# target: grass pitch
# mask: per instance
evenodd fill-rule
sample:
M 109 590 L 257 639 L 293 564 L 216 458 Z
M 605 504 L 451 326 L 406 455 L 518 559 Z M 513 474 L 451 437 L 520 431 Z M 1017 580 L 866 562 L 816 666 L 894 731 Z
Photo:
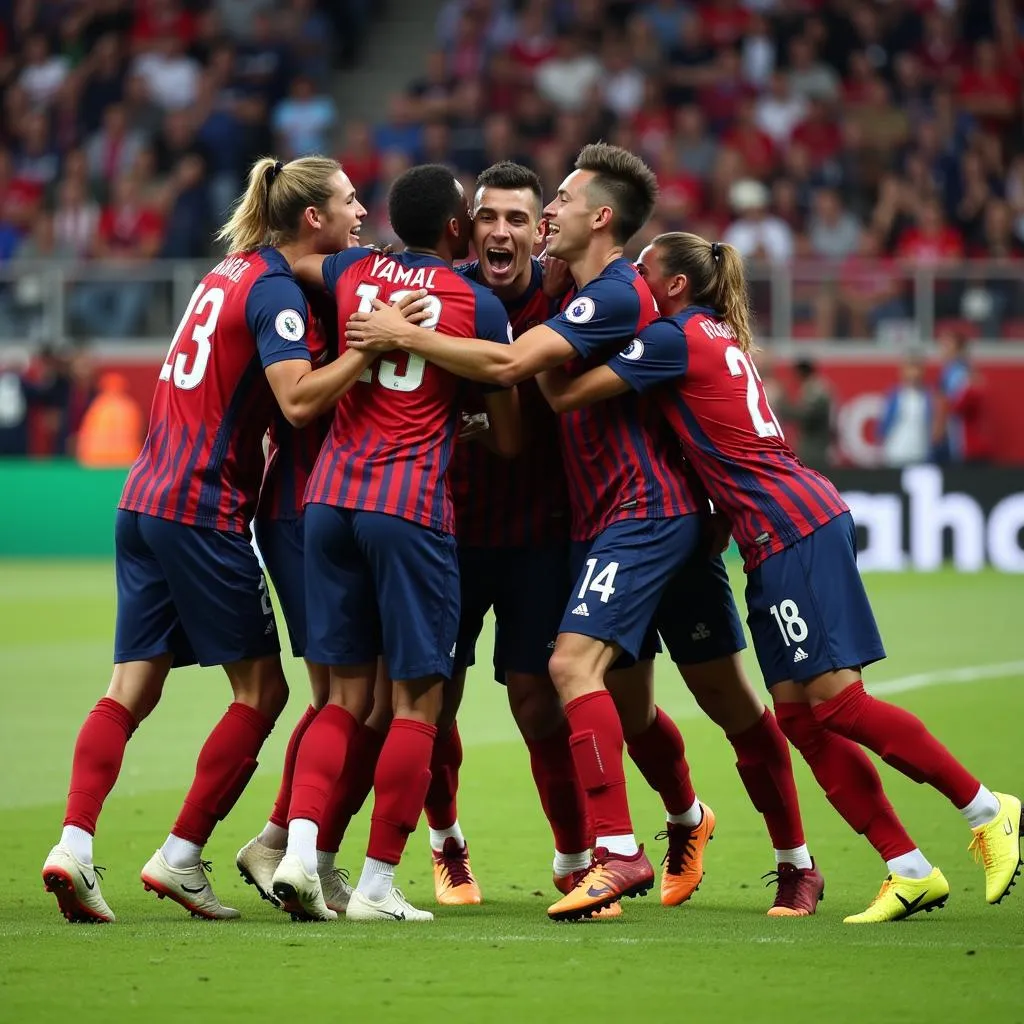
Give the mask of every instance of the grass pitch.
M 216 669 L 174 672 L 160 708 L 128 747 L 122 777 L 101 819 L 96 859 L 108 867 L 103 892 L 120 919 L 113 927 L 70 927 L 42 888 L 39 867 L 59 832 L 75 731 L 109 679 L 114 597 L 111 564 L 0 562 L 0 826 L 5 854 L 0 871 L 0 1018 L 6 1021 L 239 1021 L 278 1016 L 381 1021 L 549 1022 L 700 1017 L 714 1021 L 940 1022 L 984 1015 L 1001 1022 L 1024 1021 L 1024 887 L 998 908 L 984 904 L 982 871 L 967 857 L 967 826 L 940 796 L 881 767 L 888 791 L 917 842 L 950 879 L 953 895 L 945 910 L 891 926 L 851 928 L 841 920 L 871 900 L 885 872 L 871 849 L 836 817 L 799 759 L 796 765 L 809 843 L 827 879 L 826 898 L 815 918 L 770 920 L 760 876 L 773 867 L 770 845 L 735 776 L 729 744 L 699 715 L 667 660 L 659 660 L 659 702 L 681 722 L 699 795 L 715 809 L 719 823 L 700 891 L 687 906 L 665 911 L 652 895 L 628 903 L 618 921 L 573 925 L 549 923 L 551 842 L 503 694 L 482 666 L 471 677 L 460 723 L 466 751 L 459 811 L 486 900 L 481 908 L 436 911 L 436 922 L 425 926 L 296 925 L 255 897 L 234 872 L 233 854 L 261 827 L 273 800 L 284 742 L 306 698 L 302 665 L 288 663 L 293 698 L 261 759 L 261 770 L 208 847 L 217 894 L 244 912 L 242 922 L 204 923 L 143 891 L 137 873 L 172 824 L 202 740 L 229 700 L 227 683 Z M 1020 624 L 1024 582 L 1017 576 L 937 574 L 870 577 L 868 584 L 890 655 L 869 673 L 869 685 L 918 713 L 992 788 L 1024 791 L 1024 748 L 1020 741 L 1024 647 Z M 414 904 L 433 906 L 425 828 L 414 834 L 398 880 Z M 662 855 L 652 837 L 662 826 L 657 802 L 634 773 L 630 781 L 635 823 L 654 859 Z M 365 850 L 365 812 L 346 840 L 341 860 L 358 871 Z

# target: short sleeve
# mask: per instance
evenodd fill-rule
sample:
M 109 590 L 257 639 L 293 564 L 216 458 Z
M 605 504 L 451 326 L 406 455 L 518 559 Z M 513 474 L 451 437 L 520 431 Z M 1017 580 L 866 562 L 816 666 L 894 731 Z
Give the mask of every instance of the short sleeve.
M 306 336 L 309 325 L 307 303 L 299 285 L 293 277 L 280 273 L 271 273 L 260 277 L 253 285 L 246 300 L 246 321 L 255 340 L 263 367 L 280 361 L 298 359 L 309 361 L 310 357 Z
M 325 288 L 333 294 L 336 289 L 338 281 L 344 272 L 362 259 L 373 254 L 373 250 L 365 247 L 356 247 L 343 250 L 325 258 L 322 265 L 322 274 Z
M 484 289 L 476 289 L 475 325 L 475 337 L 509 345 L 512 341 L 512 330 L 506 310 L 500 300 L 489 291 Z
M 605 354 L 621 348 L 635 335 L 640 319 L 640 297 L 629 281 L 614 278 L 606 279 L 598 278 L 591 282 L 569 301 L 561 312 L 547 321 L 546 325 L 567 340 L 582 357 Z
M 688 362 L 688 351 L 685 333 L 676 322 L 668 319 L 659 319 L 640 332 L 630 345 L 611 359 L 607 365 L 636 392 L 643 392 L 663 382 L 677 378 L 686 373 Z

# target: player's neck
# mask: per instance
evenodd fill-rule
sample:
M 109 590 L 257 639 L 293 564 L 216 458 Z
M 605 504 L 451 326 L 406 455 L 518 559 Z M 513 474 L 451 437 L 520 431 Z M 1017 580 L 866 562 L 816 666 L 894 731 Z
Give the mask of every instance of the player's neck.
M 533 266 L 531 261 L 514 280 L 506 285 L 495 286 L 488 284 L 495 296 L 504 302 L 514 302 L 524 295 L 529 288 L 533 279 Z
M 606 267 L 616 260 L 622 258 L 623 252 L 622 246 L 602 244 L 592 245 L 578 259 L 569 261 L 569 269 L 578 288 L 583 288 L 592 280 L 601 274 Z
M 454 259 L 449 252 L 442 249 L 435 249 L 406 246 L 404 251 L 414 254 L 431 256 L 442 260 L 450 266 L 454 264 Z
M 298 260 L 306 256 L 313 254 L 316 250 L 314 246 L 309 242 L 296 242 L 283 244 L 276 247 L 277 250 L 287 262 L 289 267 L 293 267 Z

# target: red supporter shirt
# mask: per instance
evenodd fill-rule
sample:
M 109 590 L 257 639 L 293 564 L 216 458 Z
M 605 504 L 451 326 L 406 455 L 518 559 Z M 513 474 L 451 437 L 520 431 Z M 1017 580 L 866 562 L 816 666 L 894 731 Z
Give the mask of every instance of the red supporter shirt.
M 463 380 L 411 353 L 385 353 L 364 373 L 357 384 L 339 401 L 330 432 L 314 467 L 304 501 L 391 514 L 445 533 L 454 533 L 454 512 L 446 475 L 464 390 Z M 511 328 L 503 307 L 493 294 L 460 274 L 435 255 L 410 252 L 389 255 L 360 247 L 333 255 L 323 262 L 324 283 L 336 296 L 339 329 L 357 309 L 369 310 L 375 297 L 387 302 L 398 300 L 408 291 L 424 288 L 430 293 L 432 318 L 422 324 L 454 337 L 478 337 L 505 343 L 511 342 Z
M 267 247 L 251 252 L 230 255 L 206 274 L 194 292 L 173 339 L 157 383 L 146 442 L 128 476 L 118 507 L 187 524 L 246 534 L 256 506 L 264 464 L 262 441 L 277 408 L 264 368 L 286 359 L 310 359 L 306 339 L 309 317 L 305 298 L 285 259 L 275 248 Z
M 269 447 L 256 516 L 262 520 L 296 519 L 302 514 L 305 489 L 323 443 L 330 430 L 333 412 L 302 428 L 295 428 L 278 408 L 275 412 L 269 431 Z M 311 365 L 315 368 L 336 357 L 338 351 L 336 313 L 332 300 L 322 291 L 315 295 L 307 295 L 309 314 L 309 328 L 306 337 Z
M 738 348 L 731 330 L 709 308 L 691 307 L 675 317 L 659 319 L 639 333 L 637 341 L 607 364 L 635 391 L 651 395 L 682 444 L 685 456 L 706 489 L 716 509 L 729 518 L 748 573 L 772 554 L 782 551 L 848 509 L 829 479 L 801 464 L 785 441 L 782 430 L 769 405 L 752 359 Z
M 706 510 L 686 485 L 680 447 L 653 415 L 654 410 L 643 396 L 629 394 L 561 415 L 559 420 L 563 458 L 568 479 L 573 540 L 589 540 L 620 520 L 669 518 Z M 630 345 L 640 331 L 658 317 L 655 301 L 633 264 L 622 257 L 611 263 L 594 279 L 568 299 L 561 313 L 546 323 L 571 344 L 580 356 L 568 365 L 569 374 L 579 374 Z
M 568 540 L 568 494 L 558 435 L 558 420 L 532 379 L 518 386 L 524 441 L 522 453 L 513 459 L 499 457 L 477 442 L 456 443 L 448 474 L 454 504 L 457 536 L 460 545 L 478 547 L 534 546 Z M 531 283 L 523 295 L 505 304 L 515 338 L 548 319 L 558 306 L 543 293 L 541 265 L 534 259 Z M 472 279 L 477 280 L 480 266 L 476 261 L 459 269 Z M 482 408 L 482 404 L 474 403 L 471 412 Z
M 163 230 L 163 220 L 156 211 L 146 207 L 107 207 L 102 211 L 98 224 L 97 234 L 113 252 L 133 249 L 145 241 L 161 234 Z
M 910 228 L 900 236 L 896 249 L 896 257 L 923 263 L 935 263 L 943 260 L 961 258 L 964 254 L 963 242 L 959 232 L 953 227 L 945 226 L 935 235 L 926 234 L 917 228 Z

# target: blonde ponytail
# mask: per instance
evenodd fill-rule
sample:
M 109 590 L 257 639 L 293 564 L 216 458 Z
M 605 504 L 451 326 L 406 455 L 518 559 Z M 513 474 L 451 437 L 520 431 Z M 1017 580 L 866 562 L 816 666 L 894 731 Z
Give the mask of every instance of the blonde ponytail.
M 293 240 L 297 236 L 305 209 L 311 206 L 322 209 L 331 197 L 334 186 L 333 178 L 342 169 L 337 161 L 320 156 L 307 156 L 283 164 L 272 157 L 263 157 L 256 161 L 250 170 L 246 189 L 238 201 L 229 219 L 216 236 L 218 241 L 226 242 L 230 252 L 248 252 L 265 245 L 279 245 Z
M 712 307 L 736 335 L 738 347 L 746 353 L 753 345 L 753 339 L 749 301 L 743 260 L 737 249 L 728 243 L 712 242 L 695 234 L 683 232 L 670 232 L 656 236 L 652 242 L 661 260 L 664 273 L 668 276 L 683 274 L 689 279 L 689 304 Z

